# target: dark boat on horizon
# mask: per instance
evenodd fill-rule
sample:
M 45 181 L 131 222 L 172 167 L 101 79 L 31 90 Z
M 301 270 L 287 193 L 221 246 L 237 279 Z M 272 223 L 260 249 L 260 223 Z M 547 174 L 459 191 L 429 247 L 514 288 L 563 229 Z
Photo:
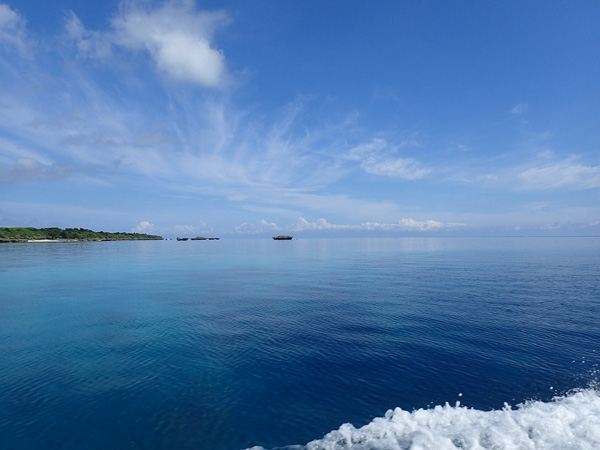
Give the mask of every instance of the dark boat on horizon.
M 293 236 L 287 236 L 282 235 L 278 236 L 274 236 L 273 239 L 274 240 L 292 240 L 293 238 Z

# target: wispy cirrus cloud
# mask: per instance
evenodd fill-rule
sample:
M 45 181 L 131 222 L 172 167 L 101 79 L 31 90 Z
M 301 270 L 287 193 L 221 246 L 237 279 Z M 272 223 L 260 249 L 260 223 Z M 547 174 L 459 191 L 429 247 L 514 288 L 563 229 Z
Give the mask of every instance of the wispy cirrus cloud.
M 518 171 L 515 178 L 518 182 L 517 189 L 522 190 L 551 190 L 563 188 L 574 190 L 580 190 L 596 188 L 600 187 L 600 166 L 590 166 L 577 163 L 572 157 L 568 159 L 538 166 L 528 168 Z
M 424 177 L 430 173 L 430 169 L 426 168 L 413 158 L 403 158 L 395 156 L 403 145 L 402 143 L 398 146 L 390 145 L 386 140 L 379 138 L 375 138 L 370 142 L 359 145 L 351 149 L 347 156 L 350 160 L 360 161 L 360 166 L 366 173 L 409 180 L 416 180 Z M 412 140 L 407 143 L 412 146 L 419 145 L 416 141 Z
M 79 56 L 89 58 L 97 59 L 105 61 L 112 56 L 112 50 L 113 40 L 110 33 L 91 30 L 86 29 L 84 25 L 79 18 L 71 11 L 68 15 L 65 27 L 65 30 L 68 37 L 76 46 Z
M 27 38 L 26 21 L 19 13 L 5 4 L 0 4 L 0 46 L 2 45 L 16 49 L 19 52 L 23 54 L 26 52 L 27 42 Z
M 13 184 L 28 181 L 42 181 L 59 180 L 77 174 L 94 172 L 95 168 L 91 166 L 79 167 L 68 166 L 59 164 L 44 165 L 35 159 L 29 158 L 17 158 L 14 164 L 7 168 L 0 167 L 0 184 Z
M 512 107 L 509 111 L 511 114 L 516 115 L 521 115 L 525 113 L 528 110 L 529 106 L 527 103 L 519 103 Z
M 564 158 L 548 149 L 536 153 L 529 161 L 525 162 L 512 160 L 498 164 L 498 168 L 490 171 L 491 163 L 487 163 L 484 168 L 479 167 L 470 169 L 458 168 L 446 181 L 472 184 L 478 187 L 506 190 L 508 192 L 537 191 L 551 191 L 555 190 L 572 191 L 600 188 L 600 165 L 582 163 L 583 156 L 574 155 Z
M 8 92 L 0 93 L 0 101 L 9 106 L 0 110 L 3 125 L 21 145 L 10 144 L 0 149 L 0 163 L 8 170 L 15 165 L 18 158 L 27 157 L 39 161 L 43 169 L 54 166 L 74 168 L 61 173 L 65 176 L 94 167 L 89 176 L 100 175 L 103 179 L 133 175 L 129 180 L 152 180 L 153 187 L 181 193 L 222 197 L 233 203 L 244 201 L 244 207 L 292 208 L 295 216 L 300 208 L 315 211 L 334 211 L 337 215 L 365 218 L 371 213 L 380 218 L 397 212 L 397 205 L 390 202 L 358 200 L 345 195 L 333 195 L 320 192 L 351 172 L 343 153 L 347 145 L 347 136 L 354 123 L 352 118 L 343 118 L 340 122 L 314 126 L 309 134 L 304 126 L 307 112 L 301 99 L 284 106 L 271 115 L 259 116 L 249 114 L 230 104 L 226 98 L 191 95 L 170 85 L 166 102 L 155 105 L 161 112 L 161 117 L 155 117 L 146 103 L 138 98 L 137 91 L 119 90 L 119 97 L 83 72 L 60 73 L 60 78 L 72 77 L 68 89 L 58 83 L 41 97 L 35 92 L 17 99 Z M 25 181 L 26 177 L 10 175 L 11 182 Z M 135 80 L 143 85 L 146 80 Z

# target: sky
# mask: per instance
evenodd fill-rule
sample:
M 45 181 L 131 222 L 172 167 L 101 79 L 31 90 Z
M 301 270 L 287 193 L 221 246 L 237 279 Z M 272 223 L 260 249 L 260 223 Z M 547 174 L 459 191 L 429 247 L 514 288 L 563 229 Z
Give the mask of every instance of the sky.
M 81 227 L 101 231 L 129 231 L 174 236 L 386 236 L 600 235 L 600 1 L 382 1 L 226 0 L 222 1 L 74 0 L 0 0 L 0 226 Z

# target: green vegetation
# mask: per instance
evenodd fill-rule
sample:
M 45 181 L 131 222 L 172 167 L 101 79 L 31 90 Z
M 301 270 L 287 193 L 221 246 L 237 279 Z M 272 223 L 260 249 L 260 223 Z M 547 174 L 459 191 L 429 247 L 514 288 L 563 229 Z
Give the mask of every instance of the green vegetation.
M 136 233 L 126 233 L 122 232 L 116 233 L 111 233 L 102 231 L 98 232 L 82 228 L 71 228 L 61 229 L 56 227 L 48 228 L 44 228 L 0 227 L 0 242 L 17 242 L 21 241 L 45 239 L 54 240 L 100 241 L 131 240 L 163 240 L 161 236 Z

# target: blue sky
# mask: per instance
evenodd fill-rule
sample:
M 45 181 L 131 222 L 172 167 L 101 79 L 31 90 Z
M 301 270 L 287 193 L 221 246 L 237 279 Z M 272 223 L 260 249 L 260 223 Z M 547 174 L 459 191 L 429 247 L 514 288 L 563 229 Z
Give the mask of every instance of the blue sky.
M 452 1 L 377 2 L 341 1 L 155 1 L 0 0 L 0 226 L 81 227 L 107 231 L 137 231 L 168 235 L 264 236 L 273 234 L 406 236 L 471 235 L 600 235 L 600 3 L 596 1 Z

